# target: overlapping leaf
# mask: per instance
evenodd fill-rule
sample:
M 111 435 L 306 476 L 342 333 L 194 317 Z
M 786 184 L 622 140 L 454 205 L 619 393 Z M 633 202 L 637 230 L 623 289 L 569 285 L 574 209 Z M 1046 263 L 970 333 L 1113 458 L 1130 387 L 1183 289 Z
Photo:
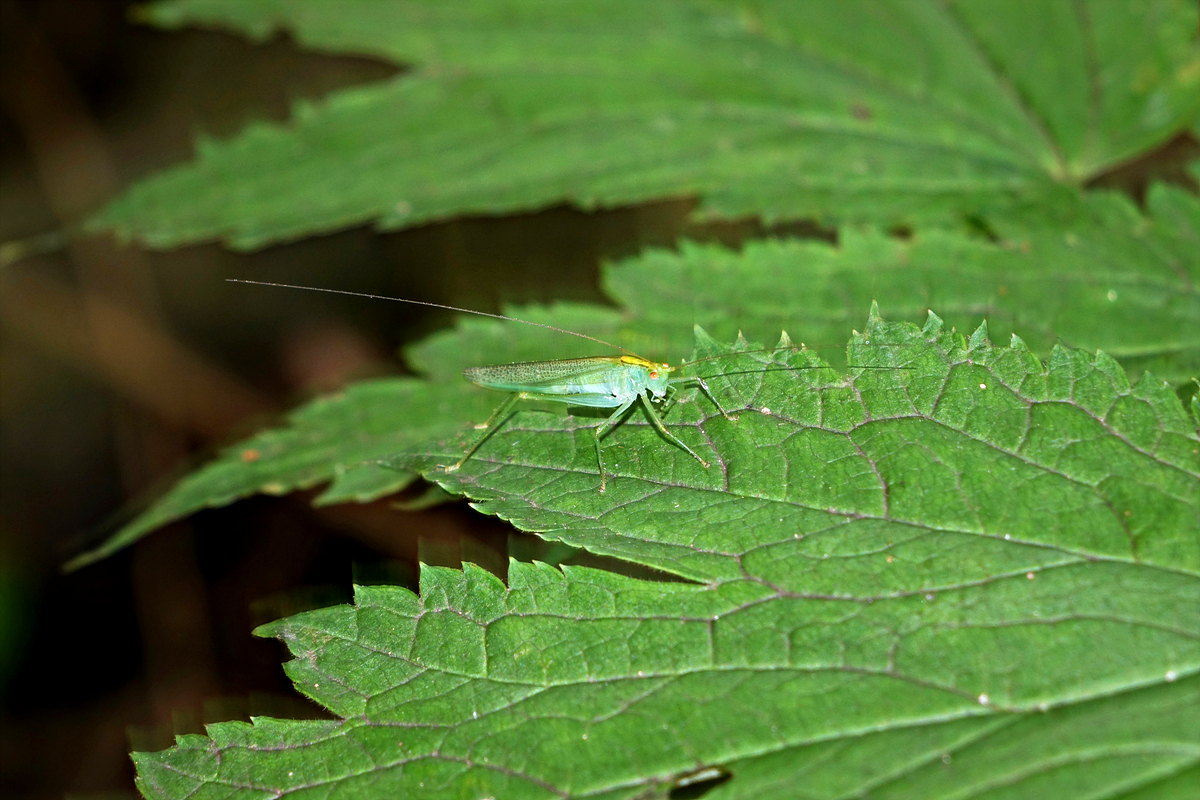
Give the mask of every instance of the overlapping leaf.
M 1200 440 L 1170 387 L 1149 378 L 1132 387 L 1114 360 L 1059 348 L 1044 368 L 1019 341 L 996 348 L 981 327 L 969 340 L 945 331 L 934 317 L 922 330 L 873 318 L 847 358 L 855 366 L 845 376 L 819 365 L 806 351 L 748 352 L 708 362 L 710 383 L 742 409 L 736 423 L 723 418 L 702 396 L 682 399 L 667 415 L 676 434 L 713 457 L 708 471 L 633 418 L 605 444 L 617 464 L 605 495 L 599 494 L 587 427 L 559 416 L 520 413 L 455 474 L 415 456 L 402 462 L 475 499 L 480 508 L 557 539 L 696 579 L 694 583 L 653 583 L 593 570 L 511 564 L 508 586 L 479 569 L 425 569 L 420 595 L 396 588 L 359 589 L 355 605 L 312 612 L 268 626 L 295 654 L 287 669 L 299 689 L 337 714 L 338 721 L 226 723 L 161 754 L 137 756 L 142 789 L 149 796 L 207 798 L 302 790 L 366 797 L 652 797 L 704 767 L 729 778 L 710 797 L 794 797 L 799 780 L 808 796 L 952 797 L 963 793 L 1051 794 L 1062 785 L 1107 794 L 1138 789 L 1181 798 L 1200 761 L 1200 617 Z M 699 352 L 729 350 L 701 336 Z
M 760 537 L 777 526 L 815 541 L 828 539 L 853 553 L 880 528 L 898 524 L 910 532 L 937 530 L 938 549 L 960 534 L 979 548 L 981 539 L 994 542 L 1000 554 L 1016 552 L 1003 536 L 1037 546 L 1044 557 L 1058 558 L 1063 547 L 1097 558 L 1159 563 L 1160 552 L 1187 570 L 1200 570 L 1197 509 L 1200 456 L 1195 429 L 1168 384 L 1148 377 L 1131 389 L 1124 371 L 1109 357 L 1055 348 L 1046 373 L 1019 338 L 1006 348 L 992 346 L 983 326 L 968 340 L 946 332 L 933 315 L 923 331 L 873 318 L 862 338 L 849 349 L 852 379 L 843 380 L 805 351 L 749 352 L 707 362 L 702 370 L 727 409 L 738 409 L 741 418 L 731 422 L 702 400 L 678 404 L 669 417 L 673 432 L 714 464 L 710 470 L 660 438 L 649 421 L 634 414 L 605 445 L 610 474 L 608 493 L 600 496 L 589 419 L 521 412 L 489 439 L 458 474 L 438 471 L 433 460 L 396 460 L 399 466 L 421 469 L 451 491 L 466 493 L 482 509 L 547 537 L 701 580 L 730 579 L 746 571 L 746 552 L 771 561 Z M 701 334 L 697 354 L 706 356 L 722 349 Z M 1146 506 L 1136 516 L 1127 506 L 1135 497 Z
M 283 638 L 296 656 L 287 669 L 299 688 L 345 718 L 318 722 L 260 720 L 209 726 L 209 736 L 182 736 L 175 750 L 136 756 L 142 792 L 149 798 L 228 798 L 304 792 L 351 797 L 471 798 L 664 797 L 674 782 L 704 766 L 719 767 L 733 777 L 708 797 L 774 798 L 815 797 L 949 798 L 973 789 L 983 796 L 1040 796 L 1154 787 L 1158 798 L 1186 798 L 1200 755 L 1200 682 L 1166 666 L 1197 663 L 1196 626 L 1173 632 L 1132 604 L 1099 600 L 1130 573 L 1061 568 L 998 579 L 989 587 L 945 587 L 932 599 L 883 595 L 838 600 L 786 595 L 748 580 L 714 587 L 645 583 L 593 570 L 513 564 L 508 588 L 479 568 L 424 570 L 420 598 L 396 588 L 359 588 L 355 604 L 301 615 L 265 630 Z M 1043 685 L 1040 657 L 1075 657 Z M 1092 637 L 1116 635 L 1116 652 L 1092 646 Z M 1139 646 L 1145 674 L 1130 668 L 1130 648 Z
M 283 28 L 312 49 L 379 56 L 414 67 L 392 81 L 338 93 L 322 103 L 300 107 L 286 125 L 255 124 L 230 141 L 201 143 L 194 161 L 140 183 L 96 218 L 94 224 L 160 247 L 218 238 L 242 249 L 367 222 L 394 228 L 465 213 L 509 213 L 568 201 L 583 207 L 633 203 L 666 196 L 699 195 L 702 214 L 895 222 L 950 219 L 1036 197 L 1068 198 L 1072 187 L 1194 126 L 1200 106 L 1200 52 L 1196 44 L 1197 9 L 1189 0 L 1050 2 L 1020 4 L 958 0 L 739 3 L 660 0 L 566 4 L 553 2 L 379 3 L 374 2 L 179 0 L 152 7 L 148 17 L 167 27 L 195 24 L 228 27 L 261 38 Z
M 454 429 L 452 415 L 442 415 L 444 398 L 422 381 L 395 379 L 360 383 L 335 396 L 318 399 L 290 415 L 283 426 L 263 431 L 224 451 L 217 459 L 180 480 L 160 499 L 98 547 L 73 558 L 64 568 L 72 570 L 112 554 L 170 522 L 209 507 L 220 507 L 257 493 L 282 494 L 324 483 L 331 484 L 317 501 L 330 503 L 370 499 L 402 489 L 415 479 L 412 473 L 381 467 L 377 461 L 422 442 L 441 431 L 448 436 Z M 402 409 L 410 425 L 397 418 L 394 409 Z
M 403 489 L 417 476 L 412 471 L 380 463 L 399 453 L 445 452 L 445 464 L 458 460 L 463 443 L 456 438 L 471 421 L 485 420 L 497 397 L 467 384 L 460 375 L 465 367 L 517 359 L 594 355 L 597 344 L 538 329 L 515 330 L 520 326 L 469 321 L 456 333 L 437 337 L 414 355 L 414 362 L 432 381 L 414 379 L 380 379 L 353 385 L 338 394 L 316 399 L 292 413 L 281 425 L 261 432 L 223 451 L 217 458 L 181 480 L 140 515 L 98 547 L 75 558 L 66 567 L 71 570 L 112 554 L 169 522 L 210 507 L 218 507 L 258 493 L 280 494 L 329 483 L 316 502 L 326 504 L 374 499 Z M 620 316 L 610 309 L 564 304 L 547 310 L 530 308 L 521 313 L 531 321 L 549 322 L 616 339 Z
M 679 252 L 653 251 L 605 268 L 606 289 L 629 313 L 566 305 L 545 312 L 535 309 L 516 310 L 519 316 L 573 330 L 586 331 L 652 357 L 677 356 L 691 348 L 687 335 L 696 320 L 724 339 L 741 330 L 764 336 L 786 327 L 811 342 L 842 341 L 873 298 L 885 298 L 886 309 L 902 319 L 921 320 L 930 306 L 947 310 L 950 322 L 973 327 L 984 314 L 998 333 L 1020 332 L 1043 358 L 1056 340 L 1114 352 L 1136 377 L 1146 367 L 1179 384 L 1200 370 L 1200 274 L 1194 253 L 1200 245 L 1200 206 L 1192 194 L 1160 185 L 1151 189 L 1147 215 L 1116 194 L 1089 196 L 1070 225 L 1043 222 L 1034 214 L 999 217 L 1005 239 L 995 244 L 955 233 L 931 231 L 904 242 L 869 230 L 843 229 L 837 247 L 818 242 L 771 240 L 751 243 L 739 254 L 714 245 L 683 244 Z M 280 430 L 266 432 L 227 451 L 217 462 L 192 475 L 102 547 L 75 562 L 81 564 L 126 545 L 174 518 L 262 491 L 283 492 L 331 481 L 323 500 L 372 499 L 407 485 L 413 473 L 382 468 L 373 462 L 400 453 L 434 446 L 453 462 L 453 436 L 469 422 L 485 419 L 494 398 L 467 386 L 459 376 L 466 366 L 598 354 L 596 344 L 518 325 L 471 322 L 455 334 L 437 337 L 409 351 L 413 366 L 440 385 L 385 381 L 354 387 L 298 413 Z
M 719 338 L 734 336 L 739 330 L 758 336 L 774 335 L 781 328 L 801 332 L 809 342 L 838 341 L 860 321 L 859 311 L 876 298 L 885 303 L 888 317 L 920 322 L 931 308 L 953 325 L 969 331 L 985 316 L 994 335 L 1018 334 L 1043 358 L 1057 342 L 1088 350 L 1101 349 L 1118 359 L 1136 377 L 1146 369 L 1179 385 L 1200 373 L 1200 204 L 1194 193 L 1157 183 L 1150 190 L 1144 214 L 1122 195 L 1096 192 L 1083 201 L 1066 220 L 1043 206 L 994 217 L 1000 241 L 987 241 L 953 232 L 923 229 L 906 241 L 871 229 L 842 228 L 836 247 L 820 241 L 770 240 L 749 242 L 741 253 L 715 246 L 683 243 L 678 252 L 659 249 L 631 258 L 604 272 L 606 291 L 636 314 L 646 332 L 678 330 L 680 320 L 694 319 Z

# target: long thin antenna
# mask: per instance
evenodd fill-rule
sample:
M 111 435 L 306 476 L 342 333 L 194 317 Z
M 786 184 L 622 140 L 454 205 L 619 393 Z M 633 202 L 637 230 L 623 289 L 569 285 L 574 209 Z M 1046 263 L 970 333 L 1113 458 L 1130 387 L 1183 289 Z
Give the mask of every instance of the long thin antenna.
M 744 355 L 762 353 L 791 352 L 812 352 L 803 344 L 795 345 L 758 348 L 747 350 L 735 350 L 731 352 L 685 362 L 673 369 L 688 367 L 710 361 Z M 881 370 L 896 369 L 904 370 L 911 369 L 911 367 L 892 365 L 875 366 L 874 365 L 848 364 L 844 365 L 848 369 L 877 369 Z M 739 374 L 748 374 L 753 371 L 746 370 L 740 373 L 730 372 L 723 372 L 722 375 Z M 824 367 L 837 369 L 831 364 L 825 364 Z M 888 347 L 893 345 L 873 345 L 877 347 Z M 784 372 L 793 368 L 784 366 Z M 686 376 L 678 380 L 687 380 Z
M 227 282 L 328 293 L 370 299 L 377 299 L 436 308 L 529 325 L 589 340 L 624 353 L 630 353 L 624 348 L 603 340 L 581 333 L 549 325 L 493 313 L 485 312 L 436 303 L 343 290 L 240 279 L 227 278 Z

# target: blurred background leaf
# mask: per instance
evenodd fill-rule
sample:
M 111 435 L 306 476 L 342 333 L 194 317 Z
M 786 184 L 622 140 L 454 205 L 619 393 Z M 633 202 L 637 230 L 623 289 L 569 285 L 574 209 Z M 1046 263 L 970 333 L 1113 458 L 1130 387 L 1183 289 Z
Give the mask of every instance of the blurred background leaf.
M 192 164 L 168 170 L 135 186 L 91 222 L 160 248 L 218 238 L 245 249 L 371 221 L 388 230 L 465 213 L 513 213 L 567 201 L 586 209 L 698 194 L 703 217 L 872 221 L 888 225 L 948 221 L 1033 199 L 1069 203 L 1071 189 L 1192 127 L 1200 110 L 1200 52 L 1195 41 L 1197 6 L 1184 0 L 1022 4 L 921 0 L 824 3 L 615 2 L 354 3 L 179 0 L 150 8 L 146 19 L 167 27 L 202 25 L 237 30 L 261 39 L 282 28 L 313 49 L 386 58 L 413 68 L 396 78 L 298 107 L 287 125 L 254 125 L 229 141 L 203 141 Z

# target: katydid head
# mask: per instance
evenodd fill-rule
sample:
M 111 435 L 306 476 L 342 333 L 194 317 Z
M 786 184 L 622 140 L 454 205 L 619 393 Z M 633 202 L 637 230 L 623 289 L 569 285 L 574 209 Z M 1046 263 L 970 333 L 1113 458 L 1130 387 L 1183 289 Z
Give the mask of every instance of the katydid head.
M 647 390 L 656 398 L 660 399 L 666 396 L 670 382 L 670 375 L 672 368 L 666 363 L 654 365 L 650 368 L 647 377 Z
M 668 364 L 655 362 L 630 354 L 625 354 L 619 358 L 620 363 L 626 366 L 644 370 L 644 378 L 638 382 L 655 398 L 661 398 L 665 396 L 670 382 L 670 374 L 672 369 Z

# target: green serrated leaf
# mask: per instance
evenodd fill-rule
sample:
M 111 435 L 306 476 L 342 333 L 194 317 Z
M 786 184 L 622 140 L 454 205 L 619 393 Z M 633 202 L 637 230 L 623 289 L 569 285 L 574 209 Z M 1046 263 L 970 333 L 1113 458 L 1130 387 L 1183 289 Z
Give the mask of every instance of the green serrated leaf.
M 344 719 L 332 722 L 256 721 L 208 726 L 209 737 L 187 736 L 168 752 L 135 755 L 140 787 L 147 798 L 244 797 L 305 791 L 369 797 L 663 797 L 680 778 L 708 765 L 732 776 L 713 797 L 795 798 L 798 780 L 806 797 L 953 797 L 1003 788 L 1014 796 L 1100 795 L 1162 785 L 1200 760 L 1200 648 L 1196 625 L 1197 577 L 1140 565 L 1082 561 L 979 581 L 972 572 L 987 555 L 961 550 L 927 568 L 934 581 L 955 571 L 955 582 L 911 595 L 883 591 L 832 597 L 773 584 L 754 572 L 702 586 L 646 582 L 591 569 L 512 563 L 507 586 L 478 567 L 423 569 L 420 596 L 394 587 L 358 587 L 355 605 L 310 612 L 259 629 L 284 641 L 295 657 L 286 668 L 300 690 Z M 820 570 L 833 575 L 881 553 L 864 551 L 825 561 Z M 1147 605 L 1140 577 L 1169 592 L 1176 604 Z
M 322 103 L 300 106 L 286 124 L 254 124 L 231 141 L 202 143 L 193 162 L 141 182 L 94 218 L 91 225 L 161 247 L 216 238 L 243 249 L 368 222 L 392 229 L 462 214 L 511 213 L 567 201 L 585 208 L 639 202 L 666 196 L 699 195 L 702 215 L 906 223 L 947 219 L 1039 198 L 1070 202 L 1072 188 L 1195 125 L 1200 106 L 1200 55 L 1196 5 L 1188 0 L 1005 2 L 917 0 L 822 3 L 616 2 L 327 3 L 323 0 L 178 0 L 153 6 L 146 16 L 164 27 L 219 26 L 262 38 L 282 28 L 313 49 L 376 56 L 415 67 L 392 81 L 336 93 Z
M 595 355 L 596 342 L 517 324 L 465 319 L 457 331 L 435 335 L 408 352 L 413 365 L 433 380 L 383 379 L 355 384 L 336 394 L 311 401 L 289 415 L 282 425 L 259 433 L 221 452 L 215 460 L 182 479 L 147 509 L 101 545 L 72 559 L 64 568 L 71 571 L 112 554 L 167 523 L 206 508 L 219 507 L 258 493 L 279 495 L 328 483 L 316 503 L 365 502 L 399 491 L 415 480 L 416 473 L 385 462 L 399 454 L 442 452 L 446 464 L 457 461 L 467 441 L 462 437 L 470 422 L 484 420 L 499 398 L 466 383 L 461 374 L 464 367 L 515 360 Z M 515 311 L 523 318 L 618 340 L 620 315 L 611 309 L 575 304 L 559 304 L 548 309 L 530 308 Z
M 1199 205 L 1182 191 L 1155 188 L 1146 218 L 1116 196 L 1093 196 L 1072 233 L 1013 217 L 1007 224 L 1029 246 L 984 243 L 953 233 L 928 233 L 906 243 L 869 231 L 844 231 L 839 246 L 789 240 L 754 242 L 738 253 L 713 245 L 683 244 L 678 252 L 654 251 L 605 268 L 605 286 L 630 312 L 573 304 L 510 310 L 518 317 L 592 335 L 654 358 L 678 357 L 694 344 L 686 334 L 696 320 L 728 339 L 740 328 L 762 336 L 786 326 L 804 342 L 843 340 L 853 323 L 845 310 L 881 296 L 900 315 L 918 320 L 933 302 L 950 309 L 950 320 L 965 327 L 978 325 L 980 311 L 990 311 L 989 329 L 1002 335 L 1018 330 L 1045 356 L 1056 337 L 1087 346 L 1112 348 L 1133 373 L 1150 362 L 1175 381 L 1200 358 L 1200 307 L 1194 261 L 1185 259 Z M 386 469 L 377 462 L 401 453 L 437 452 L 442 464 L 458 460 L 468 423 L 484 420 L 501 398 L 468 386 L 461 378 L 463 368 L 497 363 L 596 355 L 601 345 L 548 330 L 489 320 L 465 319 L 456 331 L 436 335 L 408 351 L 411 363 L 435 382 L 432 386 L 412 381 L 363 384 L 298 411 L 287 427 L 259 435 L 228 450 L 218 461 L 189 477 L 97 551 L 73 561 L 73 567 L 113 552 L 174 518 L 260 492 L 280 493 L 330 481 L 322 502 L 373 499 L 405 486 L 413 473 Z M 1018 337 L 1006 358 L 1033 376 L 1041 370 L 1023 338 Z M 848 353 L 851 363 L 886 367 L 879 340 Z M 583 454 L 596 419 L 579 415 L 566 424 Z M 847 364 L 844 356 L 821 350 L 834 364 Z M 705 344 L 696 358 L 720 352 Z M 646 423 L 637 412 L 627 426 Z
M 696 356 L 725 355 L 703 363 L 713 391 L 737 400 L 738 420 L 728 421 L 700 394 L 680 399 L 666 417 L 674 433 L 713 460 L 709 471 L 633 417 L 604 440 L 612 473 L 601 495 L 586 420 L 521 410 L 456 473 L 446 473 L 436 457 L 406 456 L 395 462 L 544 537 L 686 577 L 692 582 L 658 583 L 585 568 L 511 563 L 507 585 L 480 568 L 423 568 L 420 594 L 393 587 L 358 587 L 355 604 L 304 613 L 259 629 L 284 641 L 295 657 L 285 668 L 299 690 L 337 715 L 338 721 L 221 723 L 163 753 L 135 755 L 141 790 L 152 798 L 245 797 L 305 791 L 373 797 L 665 797 L 674 785 L 706 768 L 723 777 L 712 797 L 794 797 L 798 779 L 811 797 L 957 797 L 964 793 L 1050 796 L 1076 786 L 1095 796 L 1154 789 L 1184 797 L 1180 780 L 1200 757 L 1200 438 L 1171 388 L 1149 377 L 1132 386 L 1114 360 L 1057 346 L 1044 366 L 1019 342 L 999 348 L 981 326 L 968 338 L 951 332 L 932 314 L 924 328 L 884 321 L 874 309 L 841 374 L 804 349 L 760 351 L 749 341 L 727 346 L 697 332 Z
M 947 332 L 933 315 L 924 330 L 872 318 L 851 353 L 853 368 L 843 377 L 807 352 L 750 352 L 706 363 L 706 379 L 740 417 L 730 422 L 700 396 L 676 405 L 667 420 L 672 432 L 714 464 L 709 470 L 659 436 L 648 420 L 635 414 L 603 441 L 610 486 L 601 496 L 590 430 L 595 420 L 519 411 L 455 474 L 444 473 L 429 459 L 396 458 L 401 468 L 420 470 L 452 492 L 467 494 L 476 507 L 550 539 L 703 581 L 729 579 L 747 570 L 745 552 L 759 553 L 793 535 L 807 537 L 810 559 L 860 547 L 893 527 L 916 552 L 904 558 L 926 563 L 926 535 L 935 530 L 938 549 L 961 536 L 976 548 L 993 541 L 998 553 L 1015 554 L 1014 540 L 1055 562 L 1066 554 L 1200 569 L 1197 512 L 1200 465 L 1195 428 L 1168 385 L 1149 377 L 1132 386 L 1113 359 L 1055 347 L 1046 369 L 1022 347 L 994 347 L 980 331 L 969 339 Z M 900 567 L 888 570 L 899 591 L 915 590 Z M 829 594 L 850 590 L 841 574 Z M 879 580 L 873 569 L 860 577 L 870 585 Z M 699 338 L 698 353 L 714 346 Z M 1020 559 L 1013 570 L 1033 568 Z

